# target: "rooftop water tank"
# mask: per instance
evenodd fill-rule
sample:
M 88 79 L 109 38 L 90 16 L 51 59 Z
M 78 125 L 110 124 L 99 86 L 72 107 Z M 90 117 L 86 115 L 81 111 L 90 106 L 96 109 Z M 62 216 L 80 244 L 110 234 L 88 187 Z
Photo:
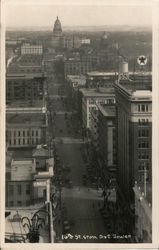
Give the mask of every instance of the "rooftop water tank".
M 119 63 L 119 72 L 120 74 L 125 73 L 123 74 L 128 73 L 128 62 L 122 61 Z

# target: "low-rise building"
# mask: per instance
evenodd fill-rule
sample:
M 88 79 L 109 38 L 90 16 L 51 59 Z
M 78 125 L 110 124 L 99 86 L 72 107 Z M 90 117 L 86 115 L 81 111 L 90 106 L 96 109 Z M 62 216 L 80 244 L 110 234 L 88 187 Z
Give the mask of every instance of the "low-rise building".
M 15 113 L 14 113 L 7 114 L 6 129 L 6 137 L 8 147 L 16 148 L 23 147 L 34 147 L 39 144 L 45 144 L 46 142 L 46 129 L 48 125 L 47 117 L 47 113 Z
M 38 54 L 24 54 L 19 56 L 16 54 L 8 60 L 7 67 L 7 74 L 30 74 L 43 73 L 44 71 L 44 69 L 43 56 Z
M 33 203 L 34 198 L 33 193 L 33 176 L 36 172 L 35 165 L 35 160 L 29 159 L 12 159 L 11 166 L 11 176 L 10 180 L 7 180 L 7 196 L 6 194 L 7 200 L 7 206 L 11 207 L 15 207 L 28 206 Z
M 86 73 L 86 85 L 88 88 L 105 87 L 113 87 L 114 82 L 117 76 L 115 72 L 108 72 L 92 71 L 94 72 L 90 72 Z
M 42 147 L 42 145 L 38 145 L 36 149 L 31 152 L 26 153 L 26 150 L 15 150 L 17 151 L 12 150 L 13 154 L 12 155 L 12 160 L 10 165 L 8 168 L 8 172 L 6 182 L 6 207 L 24 207 L 29 206 L 41 202 L 50 201 L 50 180 L 54 174 L 53 168 L 54 170 L 54 160 L 47 150 Z M 38 155 L 40 154 L 43 152 L 43 155 Z M 26 156 L 26 158 L 23 157 Z
M 88 72 L 93 70 L 93 66 L 91 62 L 87 60 L 83 60 L 72 58 L 68 58 L 70 59 L 65 60 L 64 64 L 65 76 L 66 78 L 68 74 L 69 75 L 84 75 Z

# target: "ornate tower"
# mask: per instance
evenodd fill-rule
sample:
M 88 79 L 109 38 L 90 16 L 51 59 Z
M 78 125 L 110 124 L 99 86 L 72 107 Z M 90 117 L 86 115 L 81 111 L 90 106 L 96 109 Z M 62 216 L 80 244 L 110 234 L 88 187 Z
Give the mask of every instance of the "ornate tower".
M 58 15 L 57 18 L 54 24 L 53 33 L 53 37 L 61 37 L 62 36 L 62 32 L 61 23 L 59 19 L 58 20 Z
M 62 47 L 63 41 L 62 29 L 60 20 L 59 19 L 57 15 L 57 18 L 54 24 L 53 32 L 52 41 L 52 47 L 56 49 L 60 49 Z

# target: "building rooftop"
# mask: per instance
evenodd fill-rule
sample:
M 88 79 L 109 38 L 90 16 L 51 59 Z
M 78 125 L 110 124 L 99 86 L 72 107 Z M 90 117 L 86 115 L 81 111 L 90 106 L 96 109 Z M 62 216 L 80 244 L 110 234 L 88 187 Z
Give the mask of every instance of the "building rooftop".
M 6 79 L 8 80 L 13 79 L 27 79 L 40 78 L 44 77 L 44 74 L 41 72 L 38 72 L 34 73 L 7 73 Z
M 87 78 L 83 75 L 67 75 L 67 79 L 73 80 L 72 79 L 74 80 L 75 79 L 83 79 Z
M 33 107 L 42 108 L 43 106 L 43 100 L 31 100 L 33 101 L 29 100 L 18 100 L 14 101 L 10 101 L 6 106 L 6 108 L 20 108 L 27 107 L 25 108 Z
M 146 83 L 148 82 L 131 81 L 125 80 L 127 81 L 121 81 L 120 84 L 117 80 L 116 83 L 114 85 L 116 89 L 120 89 L 124 94 L 134 99 L 135 101 L 135 97 L 137 99 L 144 99 L 144 98 L 148 99 L 152 99 L 152 82 Z
M 90 71 L 92 72 L 88 72 L 86 75 L 91 77 L 96 76 L 111 76 L 109 75 L 113 76 L 118 75 L 118 72 L 108 72 L 102 71 L 104 72 L 98 71 Z M 135 76 L 136 80 L 139 76 L 139 78 L 142 77 L 140 78 L 145 77 L 152 76 L 152 72 L 143 72 L 145 73 L 141 72 L 128 72 L 131 77 L 134 76 Z
M 23 127 L 29 126 L 30 127 L 35 125 L 36 126 L 40 126 L 45 125 L 45 114 L 40 113 L 36 114 L 27 113 L 23 114 L 23 113 L 21 114 L 7 114 L 7 118 L 6 119 L 8 124 L 6 125 L 9 126 L 13 126 L 13 125 L 17 126 L 23 124 Z
M 38 158 L 36 157 L 44 158 L 48 158 L 49 156 L 49 152 L 46 148 L 45 150 L 40 144 L 38 147 L 37 145 L 37 148 L 33 150 L 32 155 L 33 157 Z
M 108 87 L 107 88 L 89 89 L 90 88 L 86 89 L 87 88 L 80 89 L 80 90 L 84 96 L 89 97 L 104 97 L 110 95 L 114 96 L 115 92 L 114 94 L 114 88 Z
M 146 96 L 149 97 L 147 96 L 151 97 L 152 96 L 152 92 L 149 90 L 137 90 L 133 92 L 132 96 L 135 97 L 142 97 L 143 96 L 144 97 Z
M 110 75 L 115 76 L 115 72 L 105 72 L 95 71 L 91 71 L 93 72 L 88 72 L 86 75 L 91 77 L 96 76 L 109 76 Z
M 23 158 L 24 159 L 28 159 L 26 158 L 31 159 L 32 157 L 32 148 L 26 148 L 28 149 L 24 148 L 18 148 L 14 149 L 9 149 L 8 151 L 12 156 L 13 159 L 19 159 Z
M 115 117 L 116 116 L 116 112 L 115 103 L 114 105 L 110 104 L 97 104 L 99 110 L 104 116 Z

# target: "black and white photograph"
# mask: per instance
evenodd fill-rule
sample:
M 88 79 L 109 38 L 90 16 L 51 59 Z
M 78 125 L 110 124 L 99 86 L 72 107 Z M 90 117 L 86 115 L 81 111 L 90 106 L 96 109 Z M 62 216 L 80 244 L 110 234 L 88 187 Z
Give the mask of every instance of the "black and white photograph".
M 64 242 L 66 247 L 71 243 L 112 244 L 153 244 L 153 184 L 154 169 L 158 167 L 153 159 L 153 111 L 152 104 L 154 87 L 153 62 L 153 5 L 151 1 L 123 1 L 121 5 L 117 0 L 112 2 L 105 0 L 100 4 L 96 1 L 82 1 L 71 3 L 58 1 L 16 0 L 5 0 L 5 6 L 5 140 L 5 150 L 4 204 L 5 209 L 4 228 L 4 243 L 45 243 L 62 245 Z

